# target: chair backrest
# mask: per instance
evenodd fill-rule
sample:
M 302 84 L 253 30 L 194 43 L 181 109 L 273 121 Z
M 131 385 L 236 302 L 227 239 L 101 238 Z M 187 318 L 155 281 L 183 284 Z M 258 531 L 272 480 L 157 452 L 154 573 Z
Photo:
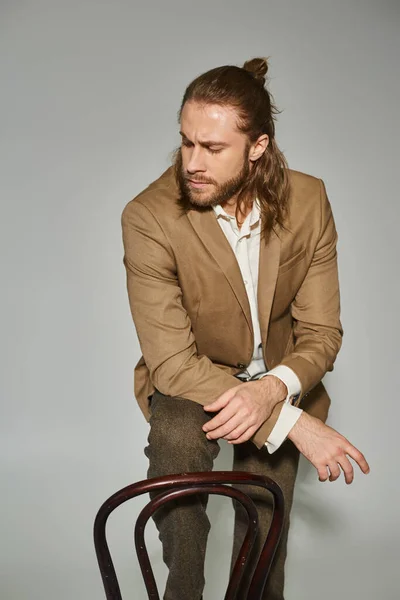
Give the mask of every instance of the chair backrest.
M 264 589 L 274 555 L 282 532 L 284 516 L 284 504 L 282 491 L 276 482 L 267 477 L 245 472 L 235 472 L 213 471 L 170 475 L 141 481 L 121 489 L 104 502 L 97 514 L 94 525 L 94 541 L 97 558 L 105 590 L 107 600 L 122 600 L 121 594 L 106 538 L 106 522 L 112 511 L 127 500 L 149 492 L 159 491 L 160 493 L 143 508 L 137 519 L 135 527 L 135 547 L 149 600 L 160 600 L 144 539 L 144 533 L 147 522 L 155 511 L 169 501 L 193 494 L 205 493 L 227 496 L 235 499 L 243 505 L 249 517 L 246 535 L 230 577 L 224 600 L 235 600 L 258 529 L 258 517 L 256 507 L 248 495 L 231 486 L 242 484 L 263 487 L 272 493 L 274 500 L 274 508 L 271 526 L 254 572 L 246 599 L 242 598 L 239 600 L 260 600 Z

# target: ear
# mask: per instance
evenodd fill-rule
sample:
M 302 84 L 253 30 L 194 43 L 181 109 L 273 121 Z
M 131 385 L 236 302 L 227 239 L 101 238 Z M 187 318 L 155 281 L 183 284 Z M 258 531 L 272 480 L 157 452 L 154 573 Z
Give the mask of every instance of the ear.
M 257 160 L 262 156 L 266 149 L 269 143 L 269 136 L 266 134 L 264 134 L 259 137 L 255 143 L 250 146 L 249 155 L 249 160 L 253 162 Z

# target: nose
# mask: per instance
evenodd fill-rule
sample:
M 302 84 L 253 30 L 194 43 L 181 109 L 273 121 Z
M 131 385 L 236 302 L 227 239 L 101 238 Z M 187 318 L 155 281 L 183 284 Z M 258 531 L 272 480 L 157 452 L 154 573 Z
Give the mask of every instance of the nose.
M 200 147 L 193 147 L 190 154 L 189 160 L 187 166 L 187 170 L 189 173 L 193 173 L 206 170 L 204 163 L 204 155 Z

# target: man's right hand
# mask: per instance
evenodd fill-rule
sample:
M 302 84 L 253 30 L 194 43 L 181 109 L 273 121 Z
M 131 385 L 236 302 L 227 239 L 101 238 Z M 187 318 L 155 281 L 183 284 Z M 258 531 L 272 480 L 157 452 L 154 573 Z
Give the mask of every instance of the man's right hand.
M 311 462 L 318 472 L 320 481 L 325 481 L 329 478 L 330 481 L 335 481 L 340 475 L 340 467 L 342 468 L 346 483 L 349 484 L 353 481 L 354 475 L 353 467 L 347 456 L 348 454 L 358 464 L 363 473 L 367 474 L 370 470 L 369 466 L 363 454 L 356 448 L 343 436 L 335 430 L 325 424 L 319 419 L 312 416 L 303 411 L 297 422 L 287 436 L 295 445 L 302 454 Z

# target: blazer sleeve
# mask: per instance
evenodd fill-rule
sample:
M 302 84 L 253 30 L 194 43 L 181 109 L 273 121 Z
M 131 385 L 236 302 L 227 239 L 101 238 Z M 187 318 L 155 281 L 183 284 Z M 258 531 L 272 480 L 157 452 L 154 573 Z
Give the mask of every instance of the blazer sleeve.
M 173 251 L 157 219 L 146 205 L 136 199 L 127 204 L 122 214 L 122 226 L 124 250 L 124 264 L 126 269 L 128 294 L 131 311 L 143 357 L 149 370 L 152 383 L 162 394 L 180 397 L 195 401 L 203 405 L 210 403 L 226 390 L 240 384 L 235 377 L 217 366 L 205 355 L 198 355 L 195 338 L 191 328 L 191 322 L 182 302 L 182 292 L 178 281 L 176 262 Z
M 320 189 L 320 223 L 319 234 L 308 271 L 292 303 L 291 310 L 294 321 L 294 337 L 295 341 L 293 351 L 282 359 L 280 363 L 289 367 L 296 373 L 301 383 L 301 393 L 296 402 L 297 406 L 303 397 L 320 382 L 326 372 L 333 370 L 333 365 L 342 343 L 343 332 L 340 320 L 340 302 L 336 246 L 337 242 L 337 234 L 330 204 L 328 199 L 323 181 L 319 179 Z

